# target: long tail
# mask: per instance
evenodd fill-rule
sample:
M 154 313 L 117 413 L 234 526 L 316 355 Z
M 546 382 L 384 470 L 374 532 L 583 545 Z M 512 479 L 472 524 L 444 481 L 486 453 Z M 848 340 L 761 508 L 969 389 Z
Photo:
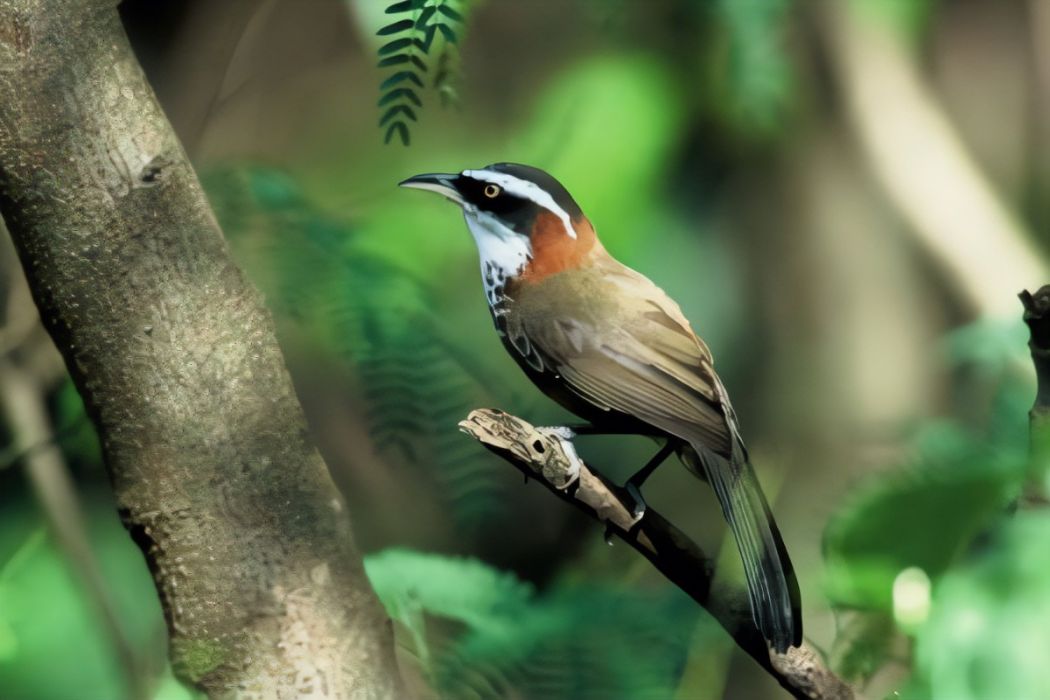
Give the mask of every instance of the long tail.
M 725 458 L 699 443 L 692 443 L 692 449 L 684 448 L 680 456 L 689 468 L 705 478 L 713 488 L 728 524 L 734 536 L 743 562 L 752 613 L 756 625 L 766 640 L 778 652 L 783 653 L 791 646 L 800 646 L 802 639 L 802 623 L 800 593 L 795 573 L 782 538 L 755 474 L 742 448 L 734 450 L 732 458 Z

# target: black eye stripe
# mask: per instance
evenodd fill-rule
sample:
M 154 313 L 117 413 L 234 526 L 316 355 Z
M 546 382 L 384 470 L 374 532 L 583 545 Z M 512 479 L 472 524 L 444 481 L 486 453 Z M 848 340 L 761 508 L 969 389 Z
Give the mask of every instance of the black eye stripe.
M 537 216 L 546 209 L 529 199 L 510 193 L 495 183 L 460 175 L 455 184 L 457 189 L 466 201 L 475 206 L 478 210 L 491 214 L 509 228 L 524 235 L 528 235 Z M 492 186 L 499 187 L 498 196 L 492 197 L 485 195 L 485 189 Z

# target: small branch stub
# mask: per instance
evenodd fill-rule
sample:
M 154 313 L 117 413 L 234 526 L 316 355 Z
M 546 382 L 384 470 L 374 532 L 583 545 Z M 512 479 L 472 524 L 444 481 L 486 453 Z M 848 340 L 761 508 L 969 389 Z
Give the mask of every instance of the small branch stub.
M 1045 285 L 1033 294 L 1026 290 L 1018 294 L 1024 308 L 1023 318 L 1030 331 L 1029 346 L 1037 378 L 1037 393 L 1029 414 L 1030 426 L 1030 461 L 1028 474 L 1019 505 L 1022 509 L 1050 506 L 1047 487 L 1050 476 L 1050 285 Z

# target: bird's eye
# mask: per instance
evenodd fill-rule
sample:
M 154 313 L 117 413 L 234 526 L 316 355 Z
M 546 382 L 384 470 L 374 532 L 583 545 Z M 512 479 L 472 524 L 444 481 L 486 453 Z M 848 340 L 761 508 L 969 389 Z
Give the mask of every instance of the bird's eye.
M 489 198 L 493 198 L 497 197 L 501 193 L 501 189 L 498 185 L 492 184 L 487 184 L 483 191 L 484 195 Z

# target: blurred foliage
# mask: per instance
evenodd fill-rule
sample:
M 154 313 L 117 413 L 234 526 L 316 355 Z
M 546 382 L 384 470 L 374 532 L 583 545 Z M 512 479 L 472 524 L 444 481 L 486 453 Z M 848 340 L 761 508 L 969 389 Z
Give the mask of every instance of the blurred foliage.
M 91 469 L 99 469 L 102 464 L 102 453 L 97 434 L 88 419 L 83 401 L 71 379 L 67 378 L 56 393 L 54 400 L 55 431 L 62 451 L 74 460 L 73 468 L 85 467 Z
M 42 515 L 24 499 L 20 502 L 3 504 L 3 526 L 0 530 L 0 697 L 9 700 L 110 700 L 126 697 L 124 679 L 94 606 L 86 599 L 62 555 L 44 529 Z M 110 497 L 85 492 L 83 501 L 90 526 L 88 534 L 119 608 L 126 631 L 143 654 L 143 662 L 158 672 L 165 667 L 163 621 L 156 593 L 145 563 L 120 523 Z M 159 680 L 154 700 L 191 700 L 194 696 L 165 673 Z
M 589 561 L 570 549 L 576 533 L 541 510 L 528 523 L 511 523 L 508 504 L 523 499 L 503 465 L 454 428 L 470 409 L 487 404 L 554 421 L 558 416 L 503 355 L 485 312 L 472 244 L 457 213 L 444 202 L 396 190 L 395 182 L 416 172 L 474 167 L 500 160 L 527 162 L 556 173 L 591 216 L 609 250 L 665 287 L 719 354 L 719 368 L 729 378 L 766 341 L 763 316 L 785 309 L 757 309 L 746 267 L 765 254 L 765 239 L 741 256 L 741 223 L 726 224 L 717 198 L 745 171 L 745 197 L 731 206 L 776 212 L 775 189 L 797 198 L 791 182 L 763 183 L 753 170 L 735 169 L 739 139 L 779 146 L 808 168 L 804 154 L 828 128 L 820 93 L 827 65 L 808 65 L 812 27 L 796 20 L 805 4 L 788 0 L 673 0 L 663 3 L 593 0 L 557 4 L 549 31 L 526 37 L 536 56 L 523 56 L 466 0 L 349 0 L 364 46 L 356 86 L 332 80 L 329 90 L 350 95 L 354 113 L 335 112 L 330 128 L 294 136 L 294 151 L 279 168 L 237 161 L 203 171 L 205 187 L 239 260 L 267 297 L 280 325 L 347 373 L 373 448 L 390 467 L 409 465 L 467 550 L 485 532 L 509 537 L 514 526 L 550 547 L 513 572 L 476 560 L 390 548 L 366 558 L 367 573 L 396 625 L 399 643 L 416 661 L 435 694 L 445 698 L 704 698 L 695 687 L 722 687 L 731 666 L 723 635 L 681 592 L 635 579 L 606 548 Z M 844 676 L 864 682 L 897 662 L 914 673 L 902 697 L 955 700 L 1050 697 L 1043 659 L 1047 656 L 1048 524 L 1042 515 L 1003 516 L 1024 472 L 1031 387 L 1023 326 L 986 321 L 965 326 L 945 339 L 940 356 L 950 387 L 942 415 L 911 423 L 903 456 L 858 483 L 825 525 L 825 586 L 807 599 L 807 615 L 818 619 L 829 605 L 840 614 L 833 663 Z M 121 697 L 119 674 L 98 623 L 10 468 L 0 491 L 0 698 L 7 700 L 110 700 Z M 111 503 L 89 489 L 85 494 L 92 538 L 137 640 L 162 667 L 162 620 L 142 558 L 117 522 Z M 81 480 L 99 479 L 100 450 L 71 383 L 49 402 L 62 449 Z M 917 46 L 946 4 L 930 0 L 849 0 L 868 21 L 887 23 Z M 926 620 L 901 621 L 901 572 L 918 572 L 932 585 L 930 597 L 916 599 Z M 436 110 L 418 125 L 419 112 L 435 94 L 443 105 L 458 103 L 461 77 L 496 94 L 470 94 L 462 114 Z M 354 132 L 356 111 L 367 114 L 378 84 L 381 134 L 413 148 L 385 150 L 369 115 Z M 607 441 L 583 446 L 603 463 L 631 463 L 631 449 Z M 156 698 L 178 700 L 191 695 L 164 672 Z M 487 3 L 517 21 L 544 4 Z M 675 503 L 691 525 L 696 501 L 684 491 Z M 718 679 L 705 684 L 682 674 L 687 662 Z M 492 34 L 471 30 L 462 66 L 458 52 L 467 20 Z M 774 242 L 800 255 L 811 242 Z M 756 168 L 776 170 L 776 157 Z
M 916 42 L 929 24 L 936 9 L 937 0 L 850 0 L 855 11 L 862 13 L 867 20 L 885 23 L 903 37 Z
M 790 99 L 794 94 L 792 68 L 785 44 L 785 17 L 790 6 L 790 0 L 715 0 L 716 14 L 724 25 L 726 43 L 725 64 L 716 63 L 714 80 L 716 85 L 722 84 L 725 94 L 714 104 L 725 112 L 725 121 L 733 130 L 753 133 L 762 136 L 773 136 L 783 127 Z
M 220 222 L 234 244 L 253 248 L 244 252 L 255 279 L 265 287 L 271 306 L 295 320 L 355 371 L 367 414 L 368 430 L 377 451 L 420 468 L 420 476 L 434 483 L 453 517 L 469 533 L 489 522 L 499 512 L 507 483 L 488 452 L 459 433 L 455 425 L 487 397 L 483 364 L 458 345 L 435 316 L 431 301 L 439 295 L 417 276 L 358 246 L 360 234 L 351 222 L 334 217 L 311 204 L 291 178 L 267 168 L 227 168 L 205 173 L 203 180 Z
M 439 696 L 450 698 L 548 698 L 552 699 L 662 698 L 674 695 L 699 615 L 696 605 L 681 592 L 668 586 L 652 592 L 610 587 L 593 582 L 556 585 L 541 595 L 512 576 L 475 560 L 437 556 L 402 550 L 388 550 L 366 558 L 366 570 L 389 614 L 408 633 L 410 647 Z
M 918 676 L 909 696 L 967 700 L 1035 700 L 1050 697 L 1050 625 L 1050 595 L 1050 515 L 1044 512 L 1025 512 L 997 527 L 987 543 L 974 558 L 945 576 L 936 590 L 930 620 L 918 634 L 915 654 Z
M 991 400 L 991 408 L 983 434 L 954 420 L 929 420 L 916 429 L 907 463 L 890 472 L 870 478 L 827 524 L 824 540 L 827 594 L 835 605 L 892 613 L 892 586 L 898 574 L 907 567 L 918 567 L 935 579 L 967 552 L 975 537 L 988 528 L 1019 489 L 1027 467 L 1027 414 L 1032 398 L 1030 378 L 1015 369 L 1026 361 L 1023 325 L 982 322 L 956 331 L 946 339 L 946 359 L 954 367 L 976 369 L 995 385 Z
M 1024 475 L 1024 461 L 1015 458 L 1005 460 L 952 424 L 932 424 L 923 429 L 915 447 L 916 458 L 896 472 L 872 478 L 869 484 L 861 488 L 827 525 L 824 546 L 827 562 L 827 593 L 834 604 L 891 612 L 893 581 L 904 568 L 918 566 L 932 577 L 944 572 L 1003 508 Z
M 394 19 L 377 31 L 377 35 L 383 37 L 385 42 L 377 51 L 379 57 L 378 68 L 391 68 L 390 75 L 381 83 L 378 105 L 383 111 L 379 124 L 381 129 L 385 128 L 384 142 L 389 143 L 396 133 L 406 147 L 410 142 L 409 122 L 418 120 L 417 111 L 424 106 L 418 92 L 426 87 L 426 79 L 439 96 L 443 106 L 456 103 L 458 99 L 454 83 L 456 76 L 456 45 L 460 40 L 464 18 L 462 14 L 463 4 L 452 0 L 399 0 L 390 4 L 384 11 Z M 436 41 L 439 37 L 437 57 L 427 65 Z M 425 78 L 428 71 L 432 72 L 433 78 Z
M 1025 596 L 1025 591 L 1050 590 L 1050 565 L 1019 547 L 1020 533 L 1046 527 L 1045 516 L 1024 515 L 1013 521 L 1007 519 L 1008 504 L 1018 495 L 1027 467 L 1027 412 L 1033 396 L 1023 324 L 985 321 L 959 329 L 946 337 L 944 356 L 950 368 L 992 388 L 988 414 L 980 430 L 956 420 L 929 420 L 916 429 L 907 463 L 863 483 L 826 526 L 824 541 L 826 569 L 825 590 L 833 607 L 863 612 L 839 630 L 837 668 L 847 678 L 868 679 L 892 657 L 893 637 L 898 634 L 916 635 L 918 642 L 918 667 L 905 697 L 954 699 L 1043 698 L 1049 676 L 1031 659 L 1045 657 L 1050 637 L 1020 630 L 1019 619 L 1038 619 L 1037 605 Z M 935 593 L 931 599 L 900 601 L 897 585 L 911 571 L 933 582 Z M 993 629 L 1002 639 L 986 633 Z

